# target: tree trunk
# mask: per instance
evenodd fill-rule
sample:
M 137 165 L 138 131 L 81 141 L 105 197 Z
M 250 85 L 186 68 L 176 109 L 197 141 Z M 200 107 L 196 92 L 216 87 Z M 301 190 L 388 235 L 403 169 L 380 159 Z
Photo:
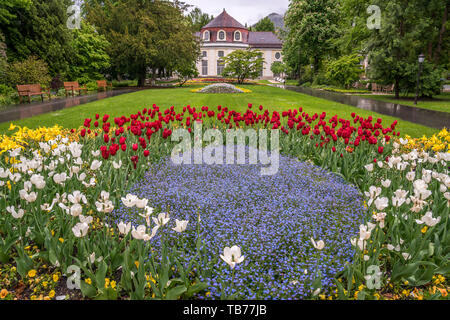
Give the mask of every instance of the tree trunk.
M 434 60 L 436 64 L 438 64 L 440 59 L 440 55 L 442 48 L 443 36 L 446 30 L 446 25 L 448 17 L 448 4 L 445 9 L 444 14 L 442 20 L 441 29 L 439 34 L 439 38 L 436 50 L 434 56 Z
M 138 76 L 138 87 L 143 87 L 145 86 L 146 78 L 146 67 L 143 67 L 141 70 L 141 71 Z
M 395 99 L 399 99 L 400 88 L 399 85 L 399 78 L 396 78 L 395 81 Z

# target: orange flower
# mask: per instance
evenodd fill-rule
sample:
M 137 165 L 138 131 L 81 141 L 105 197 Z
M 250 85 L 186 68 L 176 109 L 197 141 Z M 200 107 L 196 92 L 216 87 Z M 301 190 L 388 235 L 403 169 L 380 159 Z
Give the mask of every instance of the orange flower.
M 2 299 L 6 298 L 6 297 L 8 294 L 9 293 L 8 290 L 4 289 L 3 288 L 0 292 L 0 298 Z
M 347 145 L 346 150 L 348 153 L 352 153 L 354 149 L 352 147 L 348 146 Z
M 447 297 L 448 293 L 446 289 L 437 288 L 440 292 L 442 296 L 443 297 Z

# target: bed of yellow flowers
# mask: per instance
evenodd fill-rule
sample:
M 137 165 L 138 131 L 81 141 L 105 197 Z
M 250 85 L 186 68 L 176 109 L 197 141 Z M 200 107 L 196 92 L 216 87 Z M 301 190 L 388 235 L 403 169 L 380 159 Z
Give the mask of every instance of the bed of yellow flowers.
M 423 151 L 446 152 L 450 152 L 450 131 L 444 128 L 444 129 L 430 137 L 424 136 L 420 138 L 411 138 L 410 136 L 406 135 L 404 139 L 400 139 L 400 141 L 408 141 L 406 145 L 404 146 L 406 150 L 411 150 L 415 149 L 419 151 Z

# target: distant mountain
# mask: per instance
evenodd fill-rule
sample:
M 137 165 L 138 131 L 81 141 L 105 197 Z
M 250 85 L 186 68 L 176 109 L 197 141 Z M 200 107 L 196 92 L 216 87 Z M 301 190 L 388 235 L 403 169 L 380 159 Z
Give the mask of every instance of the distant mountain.
M 275 27 L 275 29 L 284 29 L 284 16 L 277 13 L 272 13 L 268 15 L 268 18 L 274 23 Z

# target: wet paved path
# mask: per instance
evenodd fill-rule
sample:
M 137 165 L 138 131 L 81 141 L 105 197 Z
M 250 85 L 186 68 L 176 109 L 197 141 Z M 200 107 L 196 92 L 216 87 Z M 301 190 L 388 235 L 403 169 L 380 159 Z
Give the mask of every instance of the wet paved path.
M 31 117 L 42 114 L 51 112 L 76 106 L 99 100 L 124 94 L 144 90 L 150 88 L 129 88 L 125 89 L 112 90 L 105 92 L 100 92 L 93 94 L 84 95 L 66 98 L 58 98 L 53 100 L 36 103 L 36 102 L 29 104 L 22 104 L 11 107 L 5 110 L 0 111 L 0 123 L 18 120 Z
M 357 107 L 363 109 L 373 111 L 378 113 L 395 117 L 418 124 L 433 128 L 441 129 L 445 127 L 450 129 L 450 113 L 434 111 L 415 107 L 369 99 L 363 97 L 352 95 L 346 95 L 327 91 L 295 86 L 285 86 L 285 89 L 298 92 L 325 99 Z

